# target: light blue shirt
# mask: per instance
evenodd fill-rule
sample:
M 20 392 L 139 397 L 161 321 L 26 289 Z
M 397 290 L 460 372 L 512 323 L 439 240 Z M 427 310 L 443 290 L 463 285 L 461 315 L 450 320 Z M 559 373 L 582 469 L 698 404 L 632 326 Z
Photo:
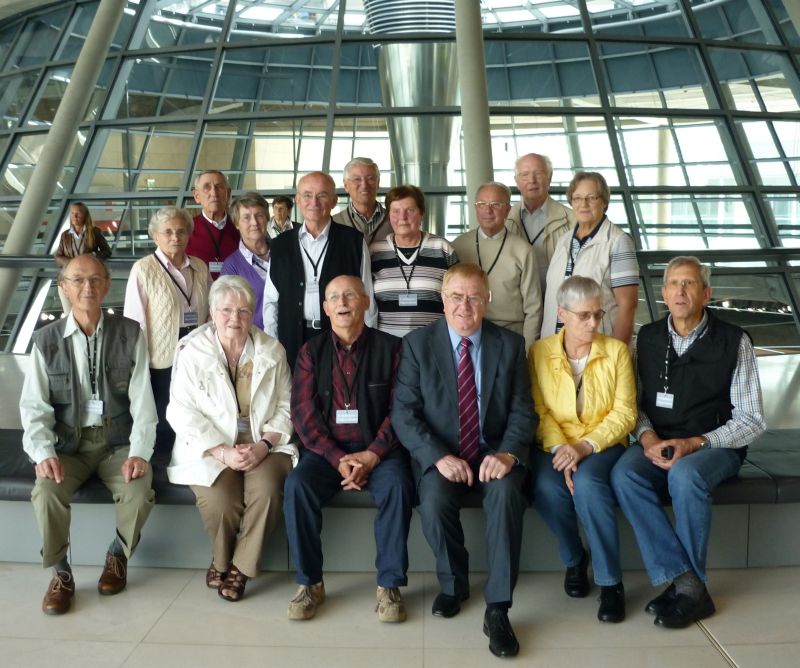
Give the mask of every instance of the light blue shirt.
M 467 337 L 472 343 L 469 350 L 473 365 L 475 382 L 477 391 L 481 434 L 480 439 L 481 444 L 485 444 L 482 431 L 483 430 L 482 411 L 480 410 L 482 398 L 481 391 L 481 367 L 482 353 L 481 344 L 482 328 L 480 328 Z M 460 349 L 461 341 L 463 337 L 452 329 L 448 323 L 448 332 L 450 337 L 456 373 L 457 379 L 460 354 Z

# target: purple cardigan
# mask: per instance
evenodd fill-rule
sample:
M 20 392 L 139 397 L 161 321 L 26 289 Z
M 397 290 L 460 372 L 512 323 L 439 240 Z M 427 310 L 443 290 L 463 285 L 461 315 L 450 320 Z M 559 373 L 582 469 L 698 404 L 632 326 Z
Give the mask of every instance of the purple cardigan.
M 253 314 L 253 324 L 263 330 L 263 317 L 262 310 L 265 281 L 251 264 L 247 262 L 241 251 L 237 249 L 233 254 L 229 255 L 222 265 L 220 275 L 237 275 L 242 277 L 249 282 L 253 289 L 256 297 L 255 310 Z

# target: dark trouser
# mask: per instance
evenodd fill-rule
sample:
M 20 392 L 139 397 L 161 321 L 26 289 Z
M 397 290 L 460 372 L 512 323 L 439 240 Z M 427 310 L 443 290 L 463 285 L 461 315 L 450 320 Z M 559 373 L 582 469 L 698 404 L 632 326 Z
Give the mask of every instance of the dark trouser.
M 284 513 L 290 552 L 297 571 L 296 582 L 303 585 L 316 584 L 322 580 L 323 560 L 321 539 L 322 519 L 321 508 L 341 490 L 341 474 L 322 457 L 305 449 L 298 465 L 287 477 L 284 493 Z M 379 463 L 370 474 L 366 487 L 377 506 L 374 529 L 377 554 L 376 558 L 377 584 L 384 587 L 406 586 L 408 563 L 407 543 L 414 492 L 407 454 L 403 449 L 397 449 Z M 352 452 L 364 449 L 360 446 L 356 448 L 343 447 L 347 451 Z
M 166 467 L 169 463 L 175 439 L 175 434 L 166 419 L 166 410 L 170 396 L 171 373 L 172 369 L 169 367 L 164 369 L 158 369 L 150 368 L 150 379 L 156 407 L 158 420 L 156 431 L 156 437 L 152 461 L 155 465 Z
M 523 523 L 526 501 L 523 491 L 525 468 L 517 465 L 505 478 L 482 483 L 476 477 L 472 487 L 481 495 L 486 521 L 486 541 L 488 576 L 484 594 L 487 603 L 511 603 L 518 574 Z M 423 532 L 434 553 L 440 587 L 445 594 L 464 596 L 469 593 L 468 566 L 468 553 L 464 545 L 464 535 L 459 516 L 464 496 L 471 488 L 462 483 L 453 483 L 444 478 L 433 466 L 420 479 L 418 490 Z

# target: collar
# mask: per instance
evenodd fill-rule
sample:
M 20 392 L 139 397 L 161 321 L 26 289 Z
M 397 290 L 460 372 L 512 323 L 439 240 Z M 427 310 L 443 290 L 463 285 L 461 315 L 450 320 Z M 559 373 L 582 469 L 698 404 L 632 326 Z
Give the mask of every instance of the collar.
M 348 352 L 353 353 L 361 353 L 366 344 L 369 327 L 365 326 L 361 333 L 351 346 Z M 331 334 L 334 345 L 334 348 L 338 353 L 347 351 L 346 345 L 341 340 L 335 332 L 331 329 Z
M 669 334 L 684 340 L 695 338 L 704 332 L 708 324 L 708 312 L 704 307 L 703 316 L 696 326 L 688 332 L 686 336 L 682 336 L 673 328 L 672 315 L 670 314 L 667 319 L 667 325 Z
M 505 224 L 503 228 L 495 234 L 491 236 L 487 235 L 479 225 L 478 229 L 478 233 L 480 238 L 484 240 L 488 240 L 501 239 L 506 232 Z
M 549 198 L 549 194 L 538 208 L 533 209 L 529 209 L 525 203 L 524 198 L 520 203 L 520 208 L 529 214 L 529 215 L 533 215 L 544 211 L 546 207 L 547 202 Z
M 76 239 L 81 239 L 85 237 L 87 226 L 85 225 L 80 233 L 77 233 L 74 228 L 70 225 L 69 230 L 72 236 Z
M 299 231 L 298 234 L 299 239 L 302 241 L 303 238 L 307 238 L 309 242 L 313 242 L 327 239 L 330 231 L 331 225 L 331 220 L 330 218 L 320 234 L 315 238 L 309 232 L 305 222 L 304 222 Z
M 268 245 L 267 258 L 263 259 L 257 256 L 244 244 L 243 240 L 240 239 L 239 244 L 239 251 L 247 261 L 248 264 L 254 264 L 254 258 L 257 258 L 259 262 L 264 263 L 269 261 L 269 242 Z
M 579 224 L 577 222 L 573 230 L 572 240 L 577 241 L 581 247 L 585 245 L 595 237 L 608 219 L 605 213 L 600 222 L 596 224 L 590 233 L 582 239 L 577 239 L 577 232 L 579 228 Z
M 206 221 L 217 229 L 222 230 L 225 226 L 227 222 L 227 212 L 221 221 L 217 222 L 210 218 L 206 215 L 204 209 L 201 213 L 203 217 Z
M 375 201 L 375 208 L 372 214 L 368 217 L 361 214 L 355 207 L 351 201 L 348 205 L 348 209 L 352 215 L 356 216 L 364 222 L 368 226 L 373 224 L 383 216 L 383 208 L 379 202 Z
M 185 268 L 190 267 L 189 257 L 186 253 L 185 256 L 184 263 L 180 267 L 176 267 L 169 259 L 161 250 L 157 248 L 155 254 L 161 261 L 169 267 L 172 267 L 180 271 L 180 270 Z
M 290 230 L 292 227 L 292 222 L 290 218 L 287 218 L 283 226 L 280 226 L 273 216 L 268 223 L 269 228 L 278 232 L 279 233 Z
M 247 362 L 255 359 L 255 348 L 252 334 L 248 333 L 245 345 L 238 361 L 238 365 L 246 364 Z M 228 362 L 223 348 L 215 328 L 214 331 L 214 340 L 219 354 L 223 364 L 227 367 Z
M 451 344 L 451 347 L 456 355 L 458 352 L 458 347 L 464 337 L 456 332 L 448 323 L 447 328 Z M 477 329 L 477 330 L 467 337 L 472 342 L 473 346 L 476 351 L 480 349 L 482 334 L 482 326 Z
M 64 339 L 68 338 L 77 331 L 81 331 L 74 317 L 74 313 L 71 311 L 67 316 L 63 336 Z M 104 319 L 102 309 L 101 309 L 99 321 L 95 330 L 95 334 L 102 332 Z

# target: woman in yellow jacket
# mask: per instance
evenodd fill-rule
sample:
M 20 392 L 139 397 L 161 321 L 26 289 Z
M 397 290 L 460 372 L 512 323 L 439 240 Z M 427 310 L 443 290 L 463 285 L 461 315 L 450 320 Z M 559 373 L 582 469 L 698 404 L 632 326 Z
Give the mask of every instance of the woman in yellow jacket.
M 534 403 L 540 419 L 537 435 L 539 446 L 533 453 L 533 499 L 539 513 L 558 539 L 560 556 L 567 568 L 564 583 L 566 593 L 573 597 L 585 597 L 589 590 L 588 569 L 589 557 L 582 544 L 578 528 L 578 517 L 587 535 L 595 581 L 601 588 L 598 620 L 605 622 L 621 622 L 625 616 L 625 604 L 621 573 L 614 496 L 609 483 L 610 470 L 623 452 L 636 418 L 636 392 L 631 356 L 625 343 L 596 332 L 603 318 L 601 287 L 592 278 L 573 276 L 564 281 L 557 294 L 559 320 L 565 324 L 560 332 L 533 344 L 529 356 Z

